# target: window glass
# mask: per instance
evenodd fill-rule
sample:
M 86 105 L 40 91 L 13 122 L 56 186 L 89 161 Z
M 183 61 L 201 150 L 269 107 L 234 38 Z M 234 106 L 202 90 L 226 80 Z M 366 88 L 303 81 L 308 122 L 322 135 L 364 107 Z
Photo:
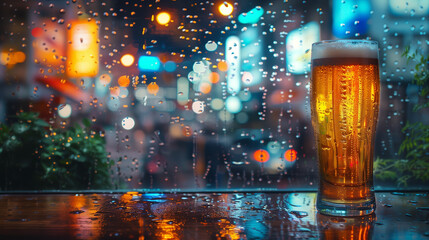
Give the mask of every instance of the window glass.
M 6 0 L 0 3 L 0 123 L 0 190 L 129 189 L 316 189 L 318 176 L 317 153 L 311 121 L 310 96 L 311 44 L 321 40 L 344 39 L 369 39 L 378 41 L 380 73 L 380 110 L 374 149 L 374 176 L 376 189 L 399 188 L 425 188 L 429 180 L 428 30 L 429 4 L 425 1 L 370 0 L 264 1 L 181 1 L 177 0 L 133 1 L 60 1 Z

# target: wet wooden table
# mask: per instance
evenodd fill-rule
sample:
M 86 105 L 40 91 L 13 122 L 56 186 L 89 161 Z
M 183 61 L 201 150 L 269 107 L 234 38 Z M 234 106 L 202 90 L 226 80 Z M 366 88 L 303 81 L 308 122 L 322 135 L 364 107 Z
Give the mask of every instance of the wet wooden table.
M 429 199 L 428 192 L 376 192 L 377 208 L 375 215 L 357 218 L 344 218 L 324 216 L 316 213 L 315 208 L 316 192 L 269 192 L 247 193 L 243 192 L 215 193 L 150 193 L 128 192 L 107 194 L 97 193 L 73 194 L 69 193 L 19 194 L 0 194 L 0 239 L 195 239 L 199 240 L 212 239 L 416 239 L 429 239 Z

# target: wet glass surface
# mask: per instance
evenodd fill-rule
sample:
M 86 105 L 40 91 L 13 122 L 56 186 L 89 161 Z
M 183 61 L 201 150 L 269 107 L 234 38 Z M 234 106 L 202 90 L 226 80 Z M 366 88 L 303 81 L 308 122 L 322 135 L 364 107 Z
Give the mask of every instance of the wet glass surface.
M 284 193 L 279 192 L 253 193 L 238 192 L 218 193 L 150 193 L 128 192 L 126 193 L 102 194 L 87 193 L 83 194 L 24 194 L 0 195 L 0 239 L 52 239 L 215 239 L 424 239 L 429 236 L 429 198 L 427 192 L 376 192 L 377 206 L 375 215 L 355 218 L 345 218 L 324 216 L 316 213 L 315 208 L 316 192 Z

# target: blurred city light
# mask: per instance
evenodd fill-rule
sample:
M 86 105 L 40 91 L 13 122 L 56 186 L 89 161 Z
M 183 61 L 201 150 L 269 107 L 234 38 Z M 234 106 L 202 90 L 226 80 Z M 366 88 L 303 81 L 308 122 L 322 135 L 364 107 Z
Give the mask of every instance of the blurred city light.
M 205 82 L 200 83 L 199 86 L 199 91 L 205 94 L 207 94 L 211 92 L 212 87 L 211 82 L 203 81 Z
M 71 26 L 67 33 L 67 41 L 71 42 L 67 49 L 67 75 L 74 78 L 83 77 L 94 77 L 98 74 L 99 66 L 99 46 L 98 33 L 99 29 L 94 20 L 90 21 L 86 20 L 75 20 L 70 22 Z
M 26 57 L 25 53 L 20 51 L 14 52 L 9 52 L 3 51 L 5 52 L 1 52 L 0 61 L 0 62 L 2 65 L 6 65 L 10 67 L 18 63 L 21 63 L 25 61 Z
M 100 75 L 99 79 L 100 83 L 106 86 L 107 85 L 111 82 L 111 76 L 108 74 L 103 74 L 101 75 Z
M 294 162 L 297 158 L 297 151 L 293 149 L 290 149 L 286 151 L 284 155 L 284 158 L 289 162 Z
M 125 117 L 122 121 L 122 127 L 126 130 L 130 130 L 135 126 L 135 122 L 133 118 L 129 117 Z
M 390 10 L 394 15 L 401 16 L 424 16 L 429 14 L 429 1 L 425 0 L 404 1 L 402 0 L 389 0 L 389 4 Z
M 120 60 L 123 66 L 127 67 L 131 66 L 134 62 L 134 56 L 133 56 L 130 54 L 126 54 L 122 56 Z
M 258 6 L 245 13 L 241 13 L 238 18 L 238 21 L 243 24 L 253 24 L 258 22 L 263 15 L 264 14 L 264 10 L 262 7 Z
M 126 98 L 128 96 L 129 92 L 129 90 L 127 88 L 121 87 L 119 89 L 119 97 L 122 98 Z
M 32 36 L 36 38 L 42 36 L 43 32 L 43 29 L 40 27 L 36 27 L 32 29 L 31 34 Z
M 157 71 L 160 69 L 161 63 L 159 58 L 155 56 L 142 56 L 139 58 L 138 65 L 140 71 L 152 72 Z
M 231 15 L 233 11 L 233 5 L 225 1 L 225 2 L 220 3 L 218 8 L 219 10 L 219 11 L 222 15 L 227 16 Z
M 176 63 L 172 61 L 167 61 L 164 65 L 164 70 L 168 72 L 174 72 L 176 69 Z
M 166 12 L 162 12 L 158 14 L 157 13 L 156 19 L 157 23 L 161 25 L 166 25 L 170 22 L 171 18 L 170 14 Z
M 228 70 L 228 66 L 227 62 L 223 61 L 220 61 L 217 66 L 220 71 L 225 72 Z
M 226 51 L 225 56 L 226 54 L 226 61 L 228 65 L 227 76 L 227 89 L 228 93 L 235 94 L 239 92 L 241 87 L 240 80 L 241 59 L 240 50 L 241 46 L 240 39 L 236 36 L 231 36 L 227 38 L 225 47 Z
M 148 93 L 149 93 L 156 96 L 159 91 L 159 87 L 156 82 L 151 82 L 147 87 L 147 89 Z
M 104 97 L 108 92 L 108 85 L 110 84 L 111 80 L 111 76 L 108 74 L 102 74 L 96 79 L 95 84 L 95 93 L 97 97 Z
M 119 77 L 118 80 L 118 85 L 125 88 L 129 86 L 130 82 L 129 76 L 123 75 Z
M 215 51 L 217 48 L 217 44 L 213 41 L 208 41 L 205 45 L 206 50 L 209 51 Z
M 229 96 L 226 100 L 225 106 L 226 104 L 226 110 L 231 113 L 234 114 L 240 112 L 242 109 L 242 104 L 240 100 L 237 96 Z
M 34 39 L 32 45 L 33 55 L 34 59 L 46 66 L 62 66 L 66 57 L 66 46 L 69 50 L 72 46 L 64 44 L 66 41 L 66 33 L 64 28 L 59 28 L 56 24 L 49 21 L 50 20 L 44 21 L 44 19 L 37 20 L 37 24 L 43 26 L 43 28 L 39 27 L 34 28 L 32 32 Z M 69 37 L 71 33 L 71 28 L 67 33 Z M 67 39 L 68 42 L 72 41 L 72 39 Z
M 318 23 L 314 22 L 311 22 L 298 29 L 293 30 L 287 35 L 286 42 L 286 63 L 288 71 L 294 74 L 303 74 L 310 71 L 311 53 L 311 47 L 313 43 L 320 40 L 320 28 Z
M 220 78 L 219 74 L 216 72 L 211 72 L 209 76 L 209 81 L 214 84 L 219 82 Z
M 72 112 L 72 108 L 70 104 L 60 104 L 58 107 L 58 115 L 62 118 L 68 118 L 70 117 Z
M 184 77 L 180 77 L 177 81 L 177 100 L 179 104 L 184 105 L 188 102 L 189 94 L 189 83 L 188 79 Z
M 211 108 L 215 110 L 220 110 L 224 107 L 224 103 L 222 99 L 218 98 L 216 98 L 212 100 L 210 104 Z
M 266 162 L 270 159 L 270 155 L 267 150 L 261 149 L 256 150 L 253 154 L 253 156 L 254 160 L 255 160 L 262 163 L 265 162 Z
M 193 112 L 197 113 L 195 114 L 200 114 L 204 112 L 204 102 L 202 101 L 195 101 L 194 103 L 193 101 L 192 108 Z
M 258 63 L 261 58 L 263 54 L 263 50 L 262 48 L 263 44 L 262 39 L 260 36 L 261 33 L 258 30 L 258 28 L 251 28 L 246 31 L 240 34 L 240 39 L 242 40 L 241 45 L 241 67 L 240 71 L 244 71 L 241 79 L 245 86 L 253 86 L 262 83 L 262 73 L 263 72 L 259 71 Z
M 333 33 L 336 37 L 341 38 L 346 38 L 357 37 L 367 32 L 368 26 L 367 22 L 370 16 L 371 9 L 370 0 L 351 1 L 337 0 L 333 0 Z

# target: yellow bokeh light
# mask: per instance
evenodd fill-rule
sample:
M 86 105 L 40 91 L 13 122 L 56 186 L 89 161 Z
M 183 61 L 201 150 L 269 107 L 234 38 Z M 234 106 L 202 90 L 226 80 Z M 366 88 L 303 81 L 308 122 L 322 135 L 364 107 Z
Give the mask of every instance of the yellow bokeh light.
M 134 57 L 130 54 L 126 54 L 122 56 L 120 60 L 123 66 L 127 67 L 131 66 L 134 62 Z
M 228 70 L 228 66 L 227 62 L 223 61 L 222 61 L 218 63 L 218 66 L 217 66 L 220 71 L 225 72 Z
M 163 12 L 159 13 L 156 17 L 156 21 L 161 25 L 165 25 L 169 23 L 171 18 L 170 14 L 166 12 Z
M 228 3 L 229 2 L 224 2 L 219 5 L 219 11 L 222 15 L 227 16 L 231 15 L 233 11 L 233 7 L 232 4 Z

